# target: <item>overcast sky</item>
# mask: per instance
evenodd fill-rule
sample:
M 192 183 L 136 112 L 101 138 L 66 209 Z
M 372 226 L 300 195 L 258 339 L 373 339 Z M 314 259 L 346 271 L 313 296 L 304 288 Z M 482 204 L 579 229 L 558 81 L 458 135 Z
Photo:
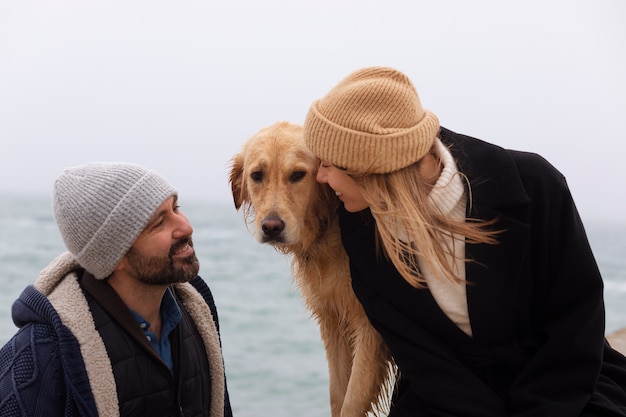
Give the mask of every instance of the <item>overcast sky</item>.
M 1 0 L 0 5 L 0 191 L 49 194 L 53 182 L 64 167 L 92 161 L 114 160 L 135 162 L 160 171 L 180 192 L 183 205 L 185 198 L 231 201 L 227 177 L 230 159 L 254 132 L 281 119 L 301 124 L 312 101 L 319 98 L 350 72 L 368 65 L 394 66 L 411 77 L 425 107 L 437 114 L 444 127 L 507 147 L 540 153 L 565 174 L 583 219 L 626 220 L 626 24 L 625 0 L 436 1 L 296 0 L 167 0 L 59 0 L 55 1 Z

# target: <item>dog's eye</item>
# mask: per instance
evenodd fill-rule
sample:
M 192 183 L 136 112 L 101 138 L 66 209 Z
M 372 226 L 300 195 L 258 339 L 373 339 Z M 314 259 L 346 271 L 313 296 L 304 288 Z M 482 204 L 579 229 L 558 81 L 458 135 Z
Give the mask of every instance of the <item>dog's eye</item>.
M 250 176 L 253 181 L 255 182 L 259 182 L 263 180 L 263 172 L 261 171 L 254 171 L 256 172 L 252 172 Z
M 300 181 L 306 176 L 306 172 L 304 171 L 296 171 L 292 173 L 289 179 L 292 183 L 295 183 Z

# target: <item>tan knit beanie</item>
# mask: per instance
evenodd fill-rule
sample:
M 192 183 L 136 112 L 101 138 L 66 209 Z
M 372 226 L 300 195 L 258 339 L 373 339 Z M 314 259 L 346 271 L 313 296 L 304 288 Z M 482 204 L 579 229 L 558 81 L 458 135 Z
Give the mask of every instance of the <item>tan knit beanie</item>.
M 440 129 L 439 121 L 433 113 L 423 109 L 415 88 L 408 77 L 395 69 L 383 67 L 368 67 L 356 71 L 346 77 L 323 98 L 314 102 L 310 108 L 304 124 L 304 136 L 306 144 L 319 158 L 358 174 L 388 173 L 401 169 L 418 161 L 430 150 Z

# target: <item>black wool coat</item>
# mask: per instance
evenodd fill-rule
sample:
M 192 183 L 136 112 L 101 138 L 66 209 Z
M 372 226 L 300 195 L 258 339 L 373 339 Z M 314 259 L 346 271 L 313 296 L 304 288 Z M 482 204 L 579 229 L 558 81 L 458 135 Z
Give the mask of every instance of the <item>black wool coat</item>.
M 609 346 L 604 337 L 603 283 L 582 224 L 563 175 L 537 154 L 509 150 L 441 128 L 440 137 L 457 161 L 458 169 L 466 175 L 471 185 L 467 217 L 489 220 L 496 218 L 495 230 L 503 230 L 497 245 L 466 245 L 466 256 L 472 261 L 466 265 L 467 297 L 472 336 L 465 335 L 440 309 L 428 289 L 415 289 L 404 280 L 390 262 L 377 257 L 375 246 L 375 223 L 369 211 L 350 213 L 340 209 L 342 240 L 350 259 L 353 288 L 374 327 L 379 331 L 392 352 L 401 376 L 390 416 L 533 416 L 626 416 L 626 358 Z

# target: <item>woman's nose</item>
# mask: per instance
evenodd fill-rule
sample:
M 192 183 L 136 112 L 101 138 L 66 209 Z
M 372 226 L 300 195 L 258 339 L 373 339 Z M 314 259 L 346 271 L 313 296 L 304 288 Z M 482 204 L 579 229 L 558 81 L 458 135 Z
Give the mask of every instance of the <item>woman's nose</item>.
M 327 176 L 325 168 L 324 168 L 320 166 L 317 173 L 316 178 L 317 182 L 322 183 L 327 183 Z

